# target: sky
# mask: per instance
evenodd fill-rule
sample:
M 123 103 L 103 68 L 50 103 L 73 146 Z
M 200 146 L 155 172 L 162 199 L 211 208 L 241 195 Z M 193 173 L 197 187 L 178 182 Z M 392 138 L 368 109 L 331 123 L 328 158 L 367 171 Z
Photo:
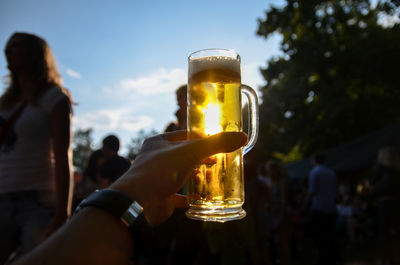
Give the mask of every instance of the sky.
M 258 25 L 257 19 L 265 19 L 265 12 L 271 4 L 279 6 L 283 1 L 243 0 L 162 1 L 124 0 L 107 1 L 97 0 L 0 0 L 0 45 L 3 51 L 7 41 L 13 32 L 19 31 L 33 33 L 46 39 L 52 49 L 65 85 L 71 92 L 76 104 L 72 124 L 73 130 L 93 128 L 94 147 L 98 146 L 104 136 L 113 133 L 120 137 L 124 152 L 126 146 L 139 130 L 162 132 L 168 123 L 175 120 L 174 114 L 177 109 L 175 90 L 181 85 L 187 83 L 187 59 L 191 52 L 207 48 L 222 48 L 233 49 L 240 54 L 242 62 L 242 82 L 251 86 L 256 90 L 265 83 L 258 69 L 266 66 L 267 59 L 280 54 L 279 48 L 280 38 L 276 35 L 266 40 L 256 35 Z M 0 57 L 0 76 L 4 78 L 8 73 L 4 53 Z M 6 85 L 1 84 L 2 92 Z

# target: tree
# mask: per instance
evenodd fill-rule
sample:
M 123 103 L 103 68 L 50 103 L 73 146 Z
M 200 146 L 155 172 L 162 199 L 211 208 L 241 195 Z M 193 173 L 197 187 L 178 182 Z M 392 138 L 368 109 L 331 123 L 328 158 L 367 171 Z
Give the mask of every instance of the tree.
M 262 88 L 262 104 L 260 108 L 260 142 L 257 148 L 267 157 L 273 156 L 289 160 L 294 160 L 348 141 L 365 133 L 395 122 L 400 121 L 400 109 L 398 105 L 400 98 L 400 80 L 398 76 L 398 63 L 400 59 L 400 27 L 398 21 L 399 10 L 392 2 L 378 2 L 374 7 L 368 0 L 353 0 L 329 1 L 313 0 L 311 1 L 288 1 L 284 7 L 280 8 L 272 6 L 266 12 L 266 19 L 259 20 L 258 35 L 268 39 L 275 32 L 282 36 L 281 49 L 283 55 L 268 61 L 268 67 L 261 70 L 267 84 Z
M 132 138 L 130 143 L 128 145 L 128 150 L 127 155 L 126 155 L 128 159 L 133 160 L 134 160 L 136 156 L 140 150 L 143 143 L 145 139 L 155 135 L 158 134 L 156 133 L 158 132 L 153 129 L 149 131 L 148 132 L 142 129 L 138 132 L 137 136 Z
M 93 143 L 92 134 L 92 130 L 90 127 L 89 129 L 83 130 L 84 129 L 79 129 L 74 132 L 73 149 L 73 164 L 75 168 L 81 172 L 83 172 L 87 162 L 87 160 L 92 151 L 92 141 Z

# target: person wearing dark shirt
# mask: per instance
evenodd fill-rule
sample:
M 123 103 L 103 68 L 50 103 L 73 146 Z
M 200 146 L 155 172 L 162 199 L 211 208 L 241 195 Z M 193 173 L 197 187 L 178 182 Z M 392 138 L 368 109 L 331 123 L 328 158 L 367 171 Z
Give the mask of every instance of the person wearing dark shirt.
M 90 156 L 86 167 L 83 173 L 83 178 L 81 184 L 77 187 L 76 201 L 78 202 L 85 197 L 95 190 L 104 187 L 109 180 L 103 178 L 100 173 L 100 169 L 103 163 L 109 159 L 113 157 L 118 156 L 118 152 L 120 147 L 120 142 L 118 137 L 114 135 L 109 135 L 103 139 L 102 144 L 102 148 L 94 151 Z
M 100 177 L 104 180 L 100 183 L 103 185 L 99 188 L 105 188 L 107 187 L 116 180 L 128 170 L 131 165 L 130 161 L 123 157 L 118 155 L 115 155 L 104 162 L 100 167 Z
M 334 216 L 336 209 L 335 201 L 337 189 L 337 178 L 334 171 L 324 165 L 325 156 L 321 154 L 315 154 L 312 159 L 313 167 L 309 175 L 308 192 L 303 209 L 305 209 L 311 200 L 310 229 L 318 251 L 318 260 L 317 264 L 325 265 L 332 264 L 336 264 L 336 252 L 335 233 Z

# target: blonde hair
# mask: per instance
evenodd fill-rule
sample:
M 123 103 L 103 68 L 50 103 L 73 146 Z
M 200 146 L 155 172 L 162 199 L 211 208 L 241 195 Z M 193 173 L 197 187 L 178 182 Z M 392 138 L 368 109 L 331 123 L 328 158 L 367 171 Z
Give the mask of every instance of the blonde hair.
M 35 79 L 37 89 L 34 93 L 33 98 L 33 103 L 37 104 L 40 97 L 45 91 L 53 87 L 60 87 L 64 93 L 68 96 L 71 104 L 72 102 L 70 92 L 62 86 L 62 79 L 57 68 L 53 54 L 50 47 L 45 40 L 33 34 L 16 32 L 9 39 L 8 44 L 14 37 L 22 38 L 25 43 L 26 41 L 29 56 L 28 56 L 27 60 L 30 65 L 30 70 Z M 21 91 L 17 77 L 17 73 L 10 70 L 10 73 L 8 77 L 8 86 L 3 94 L 0 98 L 0 109 L 8 109 L 13 107 L 18 102 Z

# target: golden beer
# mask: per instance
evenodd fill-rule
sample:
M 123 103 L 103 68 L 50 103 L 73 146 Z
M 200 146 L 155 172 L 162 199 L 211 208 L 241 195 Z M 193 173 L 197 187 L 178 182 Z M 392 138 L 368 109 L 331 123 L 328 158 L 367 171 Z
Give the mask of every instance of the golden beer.
M 193 58 L 189 57 L 188 106 L 188 129 L 190 138 L 195 138 L 199 135 L 211 135 L 221 132 L 242 131 L 242 116 L 240 58 L 235 52 L 233 56 L 216 55 Z M 224 222 L 243 218 L 246 213 L 241 207 L 244 202 L 243 156 L 242 149 L 229 153 L 217 154 L 207 159 L 195 169 L 189 179 L 188 190 L 188 198 L 190 207 L 186 214 L 189 218 L 208 221 Z M 233 52 L 228 50 L 223 51 Z

